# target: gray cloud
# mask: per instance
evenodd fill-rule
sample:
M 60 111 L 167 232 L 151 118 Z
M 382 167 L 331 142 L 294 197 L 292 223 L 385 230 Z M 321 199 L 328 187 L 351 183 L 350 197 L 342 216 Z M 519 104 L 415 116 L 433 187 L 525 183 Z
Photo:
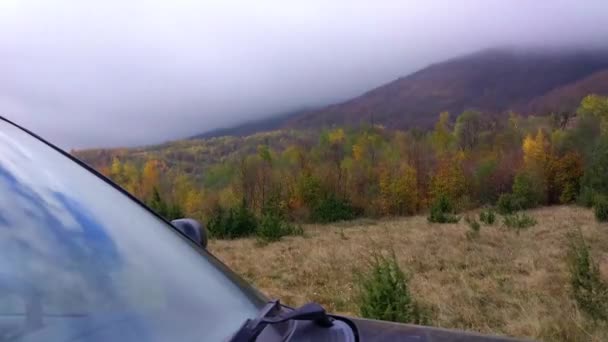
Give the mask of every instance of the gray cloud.
M 608 28 L 605 24 L 608 7 L 606 1 L 521 0 L 403 1 L 312 0 L 304 1 L 127 1 L 5 0 L 0 2 L 0 114 L 24 125 L 63 147 L 70 148 L 147 144 L 185 136 L 303 106 L 326 104 L 353 96 L 434 62 L 483 48 L 499 45 L 531 45 L 547 47 L 577 44 L 582 46 L 602 44 L 608 41 Z

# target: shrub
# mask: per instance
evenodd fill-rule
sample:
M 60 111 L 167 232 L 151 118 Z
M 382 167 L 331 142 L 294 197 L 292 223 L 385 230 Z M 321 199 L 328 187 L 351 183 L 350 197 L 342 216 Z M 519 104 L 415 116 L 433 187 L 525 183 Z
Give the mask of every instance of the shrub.
M 608 195 L 608 177 L 605 176 L 608 172 L 608 135 L 604 135 L 598 142 L 593 145 L 584 174 L 581 180 L 581 186 L 588 191 L 592 189 L 594 193 Z
M 535 207 L 545 202 L 546 193 L 541 177 L 531 173 L 523 172 L 515 175 L 514 183 L 512 188 L 514 197 L 518 203 L 521 209 L 526 209 Z
M 555 187 L 559 192 L 559 203 L 570 203 L 574 201 L 580 189 L 580 182 L 583 175 L 583 162 L 582 157 L 578 153 L 570 151 L 556 161 L 554 169 L 555 173 L 554 178 L 555 183 Z
M 608 285 L 601 278 L 598 264 L 592 258 L 589 247 L 585 242 L 579 231 L 579 234 L 572 234 L 570 237 L 570 249 L 568 255 L 568 259 L 572 296 L 576 301 L 580 309 L 590 316 L 593 320 L 608 320 Z
M 608 198 L 605 196 L 599 195 L 595 197 L 594 202 L 594 213 L 597 220 L 601 222 L 607 222 L 608 220 Z
M 504 216 L 504 223 L 507 227 L 512 228 L 519 230 L 531 227 L 537 224 L 537 221 L 532 217 L 524 213 L 515 213 L 509 214 Z
M 477 220 L 466 215 L 465 220 L 469 226 L 470 230 L 466 233 L 466 235 L 468 239 L 472 239 L 478 237 L 479 235 L 480 230 L 481 226 Z
M 577 198 L 577 203 L 582 206 L 589 208 L 593 207 L 596 194 L 591 188 L 587 187 L 583 187 L 580 193 Z
M 496 188 L 493 183 L 493 177 L 498 168 L 498 160 L 494 159 L 480 161 L 480 162 L 473 174 L 473 184 L 476 196 L 480 203 L 491 203 L 496 201 L 498 195 L 496 192 Z
M 476 208 L 480 205 L 472 198 L 468 195 L 464 195 L 454 201 L 454 207 L 453 205 L 454 212 L 459 212 L 471 210 Z
M 265 242 L 271 242 L 280 240 L 283 236 L 292 235 L 302 235 L 303 231 L 301 227 L 297 227 L 286 220 L 286 215 L 277 198 L 271 198 L 264 207 L 262 211 L 262 216 L 255 232 L 258 239 Z
M 409 290 L 408 278 L 399 266 L 394 253 L 389 257 L 376 253 L 371 256 L 369 270 L 364 274 L 359 276 L 358 282 L 359 290 L 359 308 L 361 316 L 367 318 L 397 322 L 422 324 L 426 323 L 428 319 L 421 307 L 413 298 Z
M 253 235 L 256 231 L 258 224 L 254 215 L 247 207 L 245 202 L 243 201 L 239 207 L 226 210 L 222 209 L 221 207 L 216 210 L 208 222 L 207 226 L 211 236 L 223 239 L 233 239 Z
M 511 214 L 519 210 L 523 209 L 522 206 L 521 200 L 514 195 L 506 193 L 508 194 L 501 194 L 496 205 L 499 213 L 505 215 Z
M 231 211 L 233 211 L 233 218 L 232 235 L 236 237 L 247 236 L 252 235 L 255 231 L 257 227 L 258 223 L 252 211 L 249 210 L 244 200 L 241 205 Z
M 261 240 L 267 242 L 279 241 L 282 237 L 290 235 L 302 235 L 303 231 L 301 227 L 296 226 L 286 221 L 278 215 L 270 214 L 264 214 L 261 219 L 259 224 L 256 230 L 256 236 Z
M 440 195 L 433 203 L 430 209 L 430 214 L 427 220 L 434 223 L 457 223 L 461 218 L 453 214 L 453 207 L 448 197 L 444 195 Z
M 340 198 L 335 195 L 331 194 L 322 199 L 312 208 L 311 215 L 311 219 L 313 222 L 328 223 L 346 220 L 351 220 L 355 218 L 357 213 L 355 209 L 347 199 Z
M 479 220 L 483 223 L 487 225 L 492 225 L 494 224 L 496 220 L 496 216 L 493 209 L 491 208 L 490 208 L 486 210 L 482 210 L 479 214 Z
M 298 179 L 296 186 L 296 191 L 297 197 L 301 199 L 303 203 L 309 207 L 314 207 L 325 192 L 323 189 L 322 183 L 319 178 L 306 174 Z

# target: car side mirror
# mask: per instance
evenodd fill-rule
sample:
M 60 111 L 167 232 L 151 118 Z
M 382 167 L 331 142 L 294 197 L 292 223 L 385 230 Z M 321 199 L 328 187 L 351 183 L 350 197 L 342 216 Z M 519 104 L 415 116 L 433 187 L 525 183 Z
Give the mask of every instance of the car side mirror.
M 183 218 L 171 221 L 172 225 L 187 236 L 197 244 L 203 248 L 207 248 L 208 239 L 206 230 L 201 223 L 196 220 L 188 218 Z

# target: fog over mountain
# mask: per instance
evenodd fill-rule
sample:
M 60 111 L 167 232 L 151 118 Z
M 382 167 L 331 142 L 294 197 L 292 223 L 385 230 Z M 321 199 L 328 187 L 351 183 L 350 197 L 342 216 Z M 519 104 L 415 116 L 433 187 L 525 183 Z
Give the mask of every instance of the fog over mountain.
M 64 0 L 52 1 L 7 0 L 0 2 L 0 113 L 66 148 L 140 145 L 189 136 L 210 130 L 305 107 L 316 107 L 346 100 L 434 63 L 490 47 L 512 47 L 551 50 L 596 48 L 608 41 L 608 28 L 605 24 L 608 3 L 602 0 L 574 1 L 547 0 L 531 1 L 466 0 L 460 1 L 360 1 L 352 0 L 287 2 L 283 1 L 131 1 L 77 2 Z
M 576 111 L 583 98 L 589 94 L 608 95 L 608 49 L 532 49 L 503 48 L 499 49 L 487 49 L 432 65 L 416 72 L 371 90 L 347 101 L 304 113 L 282 123 L 281 127 L 310 128 L 375 122 L 390 128 L 408 129 L 415 128 L 429 129 L 433 127 L 440 113 L 446 111 L 452 114 L 452 120 L 465 110 L 476 110 L 493 117 L 508 115 L 510 110 L 525 115 L 545 115 Z

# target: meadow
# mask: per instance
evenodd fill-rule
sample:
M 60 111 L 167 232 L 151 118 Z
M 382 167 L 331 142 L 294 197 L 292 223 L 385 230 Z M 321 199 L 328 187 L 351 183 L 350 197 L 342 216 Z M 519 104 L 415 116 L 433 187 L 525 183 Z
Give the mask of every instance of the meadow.
M 504 226 L 500 217 L 494 225 L 482 225 L 477 239 L 466 238 L 470 229 L 463 220 L 456 224 L 430 224 L 424 216 L 376 220 L 364 219 L 327 225 L 304 225 L 304 236 L 291 236 L 270 244 L 265 244 L 254 238 L 230 240 L 211 240 L 209 248 L 212 253 L 270 298 L 279 298 L 289 305 L 300 305 L 310 301 L 318 302 L 331 312 L 359 317 L 357 274 L 365 271 L 370 254 L 377 251 L 394 252 L 400 265 L 408 275 L 413 296 L 432 311 L 430 325 L 478 332 L 551 341 L 608 341 L 608 330 L 605 323 L 592 324 L 578 309 L 570 293 L 570 280 L 567 262 L 568 240 L 569 233 L 580 229 L 600 267 L 604 279 L 608 279 L 608 224 L 596 222 L 591 210 L 574 206 L 554 206 L 527 211 L 539 222 L 535 226 L 516 232 Z

